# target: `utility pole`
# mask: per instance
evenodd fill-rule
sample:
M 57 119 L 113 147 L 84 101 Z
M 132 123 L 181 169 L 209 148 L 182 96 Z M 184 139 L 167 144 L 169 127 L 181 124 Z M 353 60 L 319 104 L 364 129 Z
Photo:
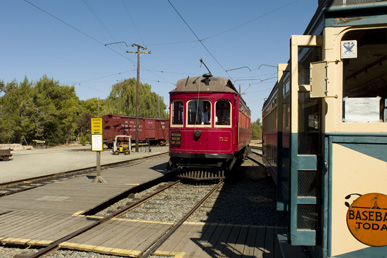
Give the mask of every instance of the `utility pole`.
M 126 53 L 136 53 L 137 55 L 137 73 L 136 92 L 136 138 L 135 142 L 136 146 L 135 145 L 136 152 L 139 152 L 139 91 L 140 71 L 140 54 L 151 54 L 151 52 L 140 52 L 140 48 L 144 50 L 148 49 L 147 48 L 139 45 L 137 44 L 132 44 L 132 47 L 137 47 L 137 51 L 135 52 L 130 51 L 126 51 Z

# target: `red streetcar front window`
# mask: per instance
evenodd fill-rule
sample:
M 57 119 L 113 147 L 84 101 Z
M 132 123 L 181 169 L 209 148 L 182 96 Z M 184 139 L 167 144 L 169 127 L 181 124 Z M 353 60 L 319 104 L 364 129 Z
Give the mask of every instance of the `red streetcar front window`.
M 184 106 L 182 101 L 174 101 L 172 104 L 172 125 L 183 125 L 184 110 Z
M 211 102 L 206 100 L 193 100 L 188 102 L 188 125 L 210 125 L 211 123 Z
M 221 100 L 216 102 L 216 115 L 215 122 L 216 120 L 216 125 L 230 125 L 231 118 L 230 115 L 231 105 L 229 101 L 225 100 Z

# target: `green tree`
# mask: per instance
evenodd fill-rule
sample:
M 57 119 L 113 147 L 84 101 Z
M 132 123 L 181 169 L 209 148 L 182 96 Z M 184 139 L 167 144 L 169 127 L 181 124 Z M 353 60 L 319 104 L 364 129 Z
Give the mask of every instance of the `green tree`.
M 19 142 L 22 135 L 28 139 L 34 136 L 34 120 L 35 108 L 31 98 L 33 90 L 32 85 L 26 77 L 19 85 L 15 80 L 5 86 L 3 82 L 2 83 L 1 91 L 5 94 L 0 97 L 0 138 L 2 142 Z
M 48 79 L 47 76 L 43 76 L 35 85 L 33 99 L 37 109 L 36 130 L 36 136 L 45 140 L 52 144 L 66 143 L 71 140 L 75 139 L 79 116 L 81 112 L 81 107 L 79 99 L 76 95 L 74 86 L 61 86 L 58 81 L 54 81 L 53 79 Z
M 80 141 L 82 140 L 82 144 L 83 144 L 91 139 L 91 118 L 95 117 L 99 117 L 100 115 L 103 111 L 105 105 L 105 101 L 100 99 L 94 98 L 92 98 L 81 102 L 82 109 L 81 114 L 78 118 L 77 125 L 77 130 Z
M 98 110 L 98 98 L 81 101 L 76 95 L 74 86 L 60 85 L 59 81 L 52 80 L 45 75 L 35 83 L 28 80 L 26 76 L 22 82 L 13 81 L 6 84 L 0 80 L 0 142 L 10 143 L 19 142 L 23 135 L 29 143 L 34 139 L 45 140 L 48 145 L 54 145 L 66 143 L 79 137 L 90 138 L 90 123 L 91 117 L 97 117 L 101 114 L 106 114 L 110 113 L 114 114 L 135 116 L 135 105 L 136 83 L 136 79 L 128 79 L 112 86 L 112 90 L 107 100 L 99 100 L 99 112 Z M 139 108 L 141 117 L 158 117 L 158 100 L 160 100 L 160 116 L 167 119 L 168 115 L 165 111 L 167 107 L 158 95 L 151 91 L 151 86 L 147 84 L 140 84 L 139 92 L 140 100 L 140 104 Z
M 0 95 L 0 141 L 5 142 L 19 142 L 23 135 L 29 143 L 34 139 L 46 140 L 49 145 L 64 143 L 75 138 L 77 127 L 77 123 L 82 109 L 78 97 L 76 96 L 74 87 L 60 85 L 58 81 L 43 76 L 38 82 L 34 83 L 25 78 L 23 82 L 19 83 L 15 81 L 6 84 L 0 83 L 2 95 Z
M 103 110 L 103 114 L 113 114 L 122 115 L 135 116 L 136 112 L 136 79 L 132 78 L 113 85 L 111 93 L 105 101 L 105 105 Z M 139 83 L 139 117 L 158 117 L 158 99 L 160 104 L 160 117 L 165 118 L 169 117 L 165 110 L 167 107 L 165 104 L 157 94 L 151 91 L 151 85 Z
M 262 139 L 262 127 L 259 117 L 256 121 L 251 124 L 252 138 L 254 140 Z
M 91 117 L 99 117 L 102 112 L 103 112 L 105 105 L 105 101 L 101 99 L 98 100 L 98 98 L 93 98 L 83 101 L 81 101 L 82 109 L 83 107 L 83 112 L 81 113 L 87 113 L 91 115 Z

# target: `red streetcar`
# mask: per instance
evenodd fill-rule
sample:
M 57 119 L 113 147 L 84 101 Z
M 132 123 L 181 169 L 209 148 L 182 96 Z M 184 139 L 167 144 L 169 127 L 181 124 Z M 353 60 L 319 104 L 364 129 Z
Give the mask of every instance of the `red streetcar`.
M 250 110 L 230 80 L 225 78 L 213 77 L 209 73 L 202 76 L 179 80 L 174 90 L 170 92 L 170 145 L 169 150 L 170 160 L 167 168 L 177 167 L 180 171 L 180 177 L 198 180 L 217 179 L 224 178 L 225 174 L 229 171 L 245 157 L 249 150 L 249 145 L 251 138 L 251 129 Z

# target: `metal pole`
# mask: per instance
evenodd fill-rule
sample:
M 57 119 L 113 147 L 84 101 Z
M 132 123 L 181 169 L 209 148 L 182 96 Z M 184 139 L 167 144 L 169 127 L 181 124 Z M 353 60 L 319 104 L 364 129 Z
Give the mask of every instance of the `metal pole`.
M 97 171 L 97 175 L 92 182 L 95 183 L 106 183 L 106 179 L 105 181 L 101 175 L 101 151 L 97 151 L 96 153 L 97 161 L 96 159 Z
M 137 44 L 132 44 L 132 47 L 137 47 L 137 52 L 135 52 L 125 51 L 128 53 L 136 53 L 137 55 L 137 73 L 136 92 L 136 131 L 135 136 L 136 134 L 135 145 L 135 151 L 138 152 L 139 152 L 139 92 L 140 72 L 140 54 L 149 54 L 152 52 L 140 52 L 140 48 L 146 50 L 146 47 L 141 46 Z
M 158 118 L 160 118 L 160 96 L 157 96 L 158 104 Z
M 136 91 L 136 133 L 135 148 L 136 152 L 139 152 L 139 89 L 140 71 L 140 47 L 138 44 L 137 49 L 138 47 L 137 54 L 137 72 Z

